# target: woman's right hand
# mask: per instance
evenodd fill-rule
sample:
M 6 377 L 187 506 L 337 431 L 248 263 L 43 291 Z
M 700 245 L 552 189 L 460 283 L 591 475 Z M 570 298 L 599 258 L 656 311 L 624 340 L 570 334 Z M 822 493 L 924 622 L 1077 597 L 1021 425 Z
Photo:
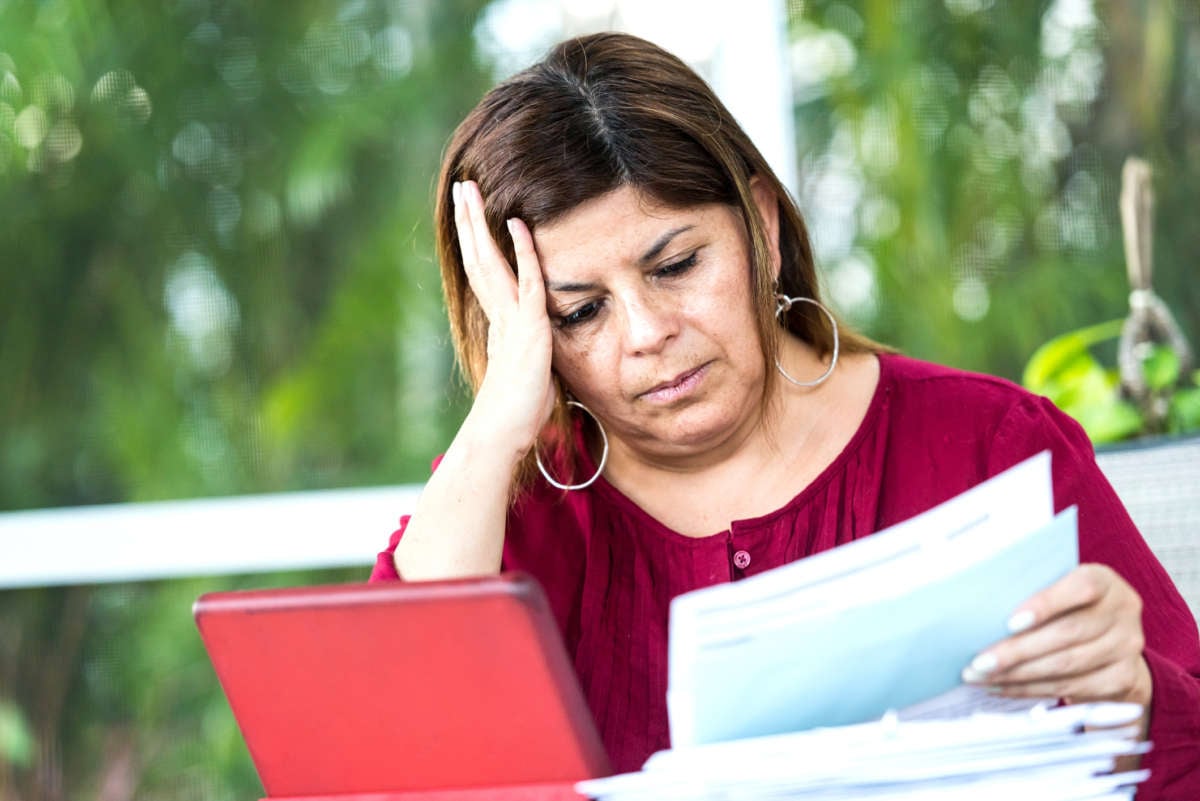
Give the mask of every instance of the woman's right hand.
M 495 573 L 500 570 L 514 468 L 534 444 L 553 407 L 555 390 L 551 377 L 552 334 L 541 271 L 530 230 L 519 220 L 508 221 L 517 260 L 516 278 L 486 226 L 482 196 L 474 182 L 464 182 L 453 187 L 456 227 L 467 279 L 489 321 L 486 371 L 472 408 L 423 491 L 393 556 L 398 574 L 408 580 L 438 579 Z
M 550 415 L 556 399 L 551 374 L 552 338 L 542 274 L 531 233 L 523 221 L 515 218 L 507 221 L 517 260 L 517 278 L 491 235 L 485 220 L 483 198 L 474 181 L 463 182 L 454 185 L 455 221 L 465 271 L 470 285 L 489 321 L 486 372 L 469 416 L 490 438 L 501 437 L 501 445 L 518 457 L 529 451 Z

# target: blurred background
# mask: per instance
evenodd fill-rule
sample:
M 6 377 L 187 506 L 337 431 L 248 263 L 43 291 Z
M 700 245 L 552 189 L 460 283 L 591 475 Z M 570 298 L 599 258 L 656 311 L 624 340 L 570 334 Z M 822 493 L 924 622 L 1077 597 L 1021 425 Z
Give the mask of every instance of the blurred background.
M 353 488 L 419 485 L 466 410 L 467 396 L 453 369 L 432 248 L 430 202 L 441 149 L 454 126 L 494 81 L 525 65 L 564 34 L 617 27 L 647 35 L 683 56 L 710 78 L 792 187 L 811 224 L 823 279 L 835 308 L 867 333 L 918 357 L 1019 380 L 1030 354 L 1057 334 L 1126 315 L 1128 290 L 1117 200 L 1122 162 L 1131 154 L 1147 158 L 1155 174 L 1154 284 L 1193 343 L 1200 334 L 1200 224 L 1200 14 L 1195 3 L 953 0 L 641 3 L 604 0 L 306 0 L 302 2 L 5 0 L 0 7 L 0 519 L 0 562 L 27 564 L 0 588 L 0 799 L 253 799 L 262 790 L 191 621 L 190 604 L 202 591 L 362 580 L 403 508 L 390 506 L 370 524 L 311 531 L 286 510 L 302 491 L 353 504 Z M 131 547 L 96 515 L 109 508 L 137 516 L 157 502 L 231 497 L 262 499 L 266 522 L 235 533 L 246 545 L 265 537 L 278 560 L 231 557 L 218 568 L 189 557 L 210 540 L 200 523 L 217 500 L 176 507 L 151 528 L 173 555 L 169 569 L 116 568 L 81 581 L 55 569 L 79 549 L 33 525 L 37 510 L 66 510 L 72 534 L 102 554 Z M 346 537 L 371 544 L 350 557 L 289 562 L 287 552 Z

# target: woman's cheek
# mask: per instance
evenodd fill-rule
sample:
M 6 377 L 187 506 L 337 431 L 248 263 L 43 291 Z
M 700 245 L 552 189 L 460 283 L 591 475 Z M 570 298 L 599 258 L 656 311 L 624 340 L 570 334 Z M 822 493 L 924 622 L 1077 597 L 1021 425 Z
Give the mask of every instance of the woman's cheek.
M 585 345 L 581 345 L 578 341 L 562 342 L 556 340 L 552 358 L 552 366 L 562 380 L 577 396 L 590 394 L 589 389 L 595 381 L 591 374 L 595 366 L 591 357 L 592 350 Z

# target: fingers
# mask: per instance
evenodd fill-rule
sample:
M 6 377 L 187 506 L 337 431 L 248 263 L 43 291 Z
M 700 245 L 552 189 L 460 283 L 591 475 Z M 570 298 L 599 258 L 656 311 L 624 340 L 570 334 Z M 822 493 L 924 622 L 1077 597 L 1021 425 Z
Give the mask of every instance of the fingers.
M 544 282 L 531 232 L 522 220 L 514 218 L 507 221 L 509 233 L 512 238 L 517 263 L 519 304 L 522 310 L 539 317 L 545 314 L 546 299 Z
M 501 447 L 515 447 L 514 452 L 525 453 L 532 446 L 554 407 L 555 394 L 552 369 L 553 333 L 546 307 L 546 289 L 532 234 L 523 221 L 514 218 L 507 221 L 508 234 L 512 239 L 516 276 L 488 226 L 482 196 L 475 182 L 456 183 L 452 190 L 456 226 L 464 268 L 470 286 L 488 320 L 486 369 L 469 416 L 485 431 L 502 439 Z
M 452 191 L 455 202 L 455 220 L 464 267 L 471 288 L 479 300 L 489 319 L 494 320 L 516 301 L 517 287 L 506 259 L 493 239 L 487 224 L 482 197 L 475 182 L 466 181 L 456 184 Z
M 1136 701 L 1145 705 L 1150 698 L 1148 669 L 1142 657 L 1111 659 L 1095 649 L 1083 648 L 1073 654 L 1056 656 L 1055 661 L 1063 661 L 1079 668 L 1080 672 L 1075 673 L 1029 670 L 1028 674 L 1035 677 L 1027 681 L 1012 681 L 1013 674 L 988 686 L 993 692 L 1008 697 L 1041 698 L 1064 698 L 1070 702 L 1103 700 Z
M 454 205 L 455 223 L 459 241 L 461 255 L 468 280 L 474 290 L 475 285 L 480 282 L 478 267 L 478 257 L 473 226 L 470 220 L 467 208 L 467 202 L 463 197 L 463 188 L 461 183 L 456 182 L 453 186 L 452 193 Z
M 1010 631 L 1015 634 L 1041 624 L 1075 609 L 1099 603 L 1119 577 L 1107 566 L 1096 564 L 1086 564 L 1080 566 L 1049 587 L 1034 595 L 1013 614 L 1008 623 Z
M 964 682 L 985 685 L 997 693 L 1017 697 L 1068 697 L 1081 700 L 1116 699 L 1148 702 L 1150 689 L 1149 674 L 1142 656 L 1144 640 L 1141 624 L 1141 602 L 1136 592 L 1111 569 L 1100 565 L 1083 565 L 1022 605 L 1008 626 L 1017 633 L 981 652 L 963 672 Z
M 971 664 L 976 671 L 989 674 L 989 680 L 1003 673 L 1017 671 L 1024 666 L 1026 675 L 1033 665 L 1045 666 L 1044 659 L 1048 656 L 1089 643 L 1106 639 L 1113 633 L 1120 635 L 1128 634 L 1116 615 L 1110 613 L 1098 597 L 1093 602 L 1074 605 L 1044 622 L 1015 635 L 990 648 Z M 1057 663 L 1052 668 L 1061 669 Z
M 1074 678 L 1140 652 L 1140 637 L 1118 626 L 1106 628 L 1090 619 L 1082 622 L 1064 618 L 1061 625 L 1048 626 L 1031 633 L 1028 638 L 1014 639 L 1011 643 L 1012 647 L 1002 651 L 1000 657 L 1008 661 L 1008 666 L 980 672 L 979 678 L 992 686 L 1014 686 L 1040 681 L 1046 677 Z M 1000 648 L 992 648 L 989 653 L 995 654 Z

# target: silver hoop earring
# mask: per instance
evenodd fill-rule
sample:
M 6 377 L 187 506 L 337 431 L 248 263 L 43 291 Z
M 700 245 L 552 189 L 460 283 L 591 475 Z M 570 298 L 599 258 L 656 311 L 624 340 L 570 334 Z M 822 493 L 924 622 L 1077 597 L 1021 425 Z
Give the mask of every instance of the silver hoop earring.
M 832 357 L 827 370 L 819 378 L 809 381 L 799 381 L 788 374 L 785 370 L 777 357 L 775 361 L 775 365 L 779 373 L 792 384 L 802 387 L 815 387 L 825 382 L 832 374 L 836 366 L 839 355 L 839 334 L 836 320 L 830 311 L 823 305 L 812 298 L 802 297 L 794 298 L 778 293 L 774 296 L 777 303 L 775 314 L 776 318 L 782 321 L 782 315 L 798 302 L 808 303 L 817 307 L 827 318 L 831 324 L 833 336 Z
M 609 445 L 606 433 L 598 418 L 583 404 L 574 400 L 567 400 L 566 405 L 577 407 L 587 413 L 595 422 L 601 434 L 603 443 L 603 450 L 597 470 L 591 477 L 582 483 L 574 484 L 563 484 L 551 477 L 541 460 L 535 444 L 535 459 L 540 472 L 548 483 L 557 488 L 564 490 L 578 490 L 587 488 L 599 478 L 605 467 L 609 451 Z

